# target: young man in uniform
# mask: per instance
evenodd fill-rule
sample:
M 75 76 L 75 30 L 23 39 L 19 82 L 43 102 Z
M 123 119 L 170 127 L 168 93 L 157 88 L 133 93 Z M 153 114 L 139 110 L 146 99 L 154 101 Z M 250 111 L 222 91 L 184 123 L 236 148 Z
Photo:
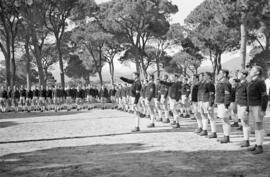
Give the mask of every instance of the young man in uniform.
M 155 91 L 156 87 L 154 81 L 154 75 L 149 75 L 148 77 L 148 81 L 149 81 L 146 87 L 145 98 L 146 96 L 146 104 L 148 111 L 150 115 L 151 123 L 146 127 L 151 128 L 155 127 L 155 117 L 154 106 L 155 102 L 154 104 Z
M 132 84 L 131 88 L 132 94 L 131 92 L 131 97 L 134 109 L 134 113 L 136 114 L 136 123 L 135 128 L 131 131 L 135 132 L 140 131 L 140 127 L 139 129 L 140 123 L 140 118 L 139 114 L 138 105 L 137 107 L 139 100 L 140 96 L 140 92 L 141 88 L 142 88 L 141 83 L 139 79 L 139 73 L 134 73 L 133 76 L 133 80 L 128 79 L 123 77 L 120 78 L 121 80 L 130 84 Z
M 83 102 L 83 91 L 81 87 L 82 86 L 77 86 L 76 95 L 76 101 L 77 111 L 81 110 L 83 108 L 81 106 Z
M 145 79 L 142 83 L 142 89 L 140 91 L 140 104 L 141 110 L 140 117 L 146 117 L 147 111 L 146 106 L 145 102 L 146 103 L 145 93 L 147 84 L 148 81 L 146 80 Z
M 47 108 L 45 109 L 50 110 L 52 109 L 53 101 L 53 91 L 51 86 L 47 86 L 46 98 Z
M 252 147 L 248 149 L 250 152 L 251 150 L 253 154 L 258 154 L 263 153 L 263 146 L 264 137 L 263 120 L 265 113 L 267 107 L 268 99 L 266 91 L 266 87 L 265 82 L 261 79 L 262 73 L 262 68 L 258 66 L 253 66 L 251 70 L 249 75 L 251 80 L 248 84 L 247 92 L 248 104 L 249 119 L 254 119 L 255 129 L 255 134 L 256 144 Z
M 33 91 L 33 97 L 32 102 L 34 109 L 34 111 L 37 111 L 39 107 L 38 108 L 39 94 L 40 96 L 38 86 L 35 86 L 35 89 Z
M 154 109 L 155 107 L 155 111 L 157 114 L 157 118 L 158 116 L 157 120 L 158 122 L 162 122 L 163 118 L 162 115 L 163 111 L 162 110 L 160 101 L 161 99 L 161 87 L 160 80 L 158 79 L 156 79 L 155 86 L 156 86 L 155 91 L 154 102 L 155 104 Z
M 160 83 L 165 85 L 169 87 L 168 97 L 169 97 L 170 112 L 171 110 L 173 114 L 173 120 L 172 124 L 171 124 L 173 128 L 180 128 L 179 117 L 177 110 L 177 104 L 181 97 L 181 84 L 182 84 L 179 80 L 179 76 L 177 75 L 171 75 L 171 82 L 161 81 L 160 82 Z
M 223 120 L 223 132 L 224 136 L 223 139 L 220 140 L 220 143 L 229 143 L 230 141 L 230 137 L 231 127 L 229 117 L 229 108 L 231 101 L 231 97 L 232 87 L 228 79 L 229 75 L 229 71 L 227 70 L 221 70 L 219 74 L 218 75 L 218 81 L 216 87 L 216 94 L 217 112 L 217 116 Z
M 39 106 L 41 110 L 40 109 L 41 112 L 45 111 L 46 107 L 46 99 L 47 91 L 45 87 L 44 89 L 42 85 L 40 89 L 39 100 Z
M 181 98 L 182 108 L 181 110 L 183 119 L 184 118 L 188 118 L 190 117 L 189 112 L 190 114 L 190 108 L 189 108 L 190 106 L 189 105 L 188 98 L 190 94 L 190 85 L 188 83 L 188 78 L 184 78 L 183 81 L 182 89 L 181 91 L 182 93 Z
M 201 132 L 203 127 L 202 120 L 201 116 L 198 111 L 198 96 L 199 80 L 199 75 L 194 75 L 192 78 L 191 95 L 190 93 L 191 97 L 191 99 L 190 97 L 192 104 L 192 105 L 194 116 L 197 122 L 198 126 L 198 127 L 199 128 L 195 129 L 195 133 L 199 133 Z
M 237 107 L 235 101 L 236 100 L 235 96 L 236 92 L 236 88 L 238 84 L 237 81 L 238 79 L 234 77 L 232 77 L 229 81 L 232 87 L 231 94 L 231 101 L 229 109 L 230 114 L 233 121 L 233 125 L 232 123 L 231 127 L 239 127 L 237 112 Z
M 20 94 L 19 90 L 17 86 L 14 86 L 12 92 L 12 102 L 15 112 L 17 112 L 20 110 L 18 108 L 19 104 Z
M 0 93 L 0 102 L 1 110 L 2 112 L 6 112 L 6 105 L 8 96 L 7 89 L 6 91 L 5 86 L 1 86 Z
M 26 90 L 24 86 L 22 85 L 21 84 L 20 91 L 20 97 L 19 101 L 22 109 L 22 112 L 26 110 Z
M 249 137 L 249 133 L 250 129 L 249 124 L 248 114 L 247 109 L 248 111 L 247 105 L 248 107 L 247 92 L 247 88 L 248 84 L 247 80 L 248 72 L 249 71 L 243 70 L 242 71 L 238 73 L 238 78 L 240 81 L 236 88 L 236 93 L 235 93 L 237 109 L 237 116 L 241 121 L 244 140 L 241 144 L 241 147 L 246 147 L 250 146 Z
M 30 89 L 29 87 L 26 93 L 26 104 L 27 108 L 26 108 L 28 112 L 31 112 L 32 110 L 32 105 L 33 91 L 31 90 L 31 86 Z
M 207 72 L 203 75 L 201 75 L 201 81 L 198 88 L 198 102 L 199 100 L 198 106 L 201 117 L 202 117 L 203 129 L 200 133 L 199 135 L 202 136 L 207 136 L 208 134 L 208 130 L 207 132 L 208 126 L 208 120 L 210 120 L 211 131 L 212 133 L 207 137 L 210 138 L 217 138 L 216 129 L 216 121 L 214 117 L 213 106 L 214 106 L 215 88 L 214 84 L 212 82 L 212 74 L 209 72 Z
M 164 113 L 165 117 L 164 115 L 163 123 L 170 123 L 169 115 L 168 100 L 168 95 L 169 87 L 167 85 L 161 84 L 160 85 L 160 96 L 161 94 L 160 98 L 161 108 L 163 109 Z M 162 81 L 167 82 L 168 82 L 168 75 L 164 75 Z
M 66 99 L 67 111 L 70 111 L 72 107 L 73 100 L 72 99 L 72 90 L 69 84 L 68 87 L 66 89 Z

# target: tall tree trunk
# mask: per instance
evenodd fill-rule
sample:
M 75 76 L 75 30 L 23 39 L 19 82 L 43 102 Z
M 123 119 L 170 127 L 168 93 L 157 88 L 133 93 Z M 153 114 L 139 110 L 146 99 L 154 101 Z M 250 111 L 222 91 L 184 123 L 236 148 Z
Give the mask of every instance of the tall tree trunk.
M 101 68 L 98 72 L 99 77 L 100 81 L 100 84 L 102 87 L 103 83 L 102 71 Z
M 221 61 L 221 55 L 219 52 L 217 55 L 217 75 L 219 73 L 222 68 Z
M 135 60 L 136 68 L 136 72 L 139 73 L 140 76 L 140 64 L 139 59 L 136 58 Z
M 242 69 L 245 69 L 246 65 L 246 53 L 247 37 L 247 21 L 245 15 L 242 15 L 242 22 L 240 28 L 241 32 L 241 36 L 240 51 L 241 65 Z
M 157 78 L 160 78 L 160 60 L 158 56 L 156 59 L 157 75 Z
M 11 64 L 11 73 L 12 71 L 11 76 L 11 86 L 13 89 L 14 84 L 15 86 L 16 72 L 16 68 L 15 53 L 15 38 L 12 34 L 11 47 L 12 51 Z
M 62 56 L 61 43 L 60 39 L 56 39 L 57 41 L 57 46 L 58 54 L 59 64 L 60 72 L 61 84 L 62 88 L 65 88 L 65 78 L 64 73 L 63 60 Z
M 44 87 L 45 89 L 48 81 L 48 68 L 44 68 L 44 75 L 45 77 L 44 79 L 45 85 Z
M 42 59 L 41 49 L 40 49 L 37 38 L 36 33 L 32 32 L 33 36 L 32 34 L 32 39 L 34 47 L 34 55 L 35 57 L 38 70 L 39 78 L 39 84 L 40 86 L 42 85 L 45 89 L 45 86 L 44 73 L 41 61 Z
M 111 80 L 111 85 L 114 85 L 114 64 L 112 60 L 110 63 L 109 61 L 109 65 Z
M 27 85 L 27 89 L 30 89 L 31 87 L 31 60 L 29 46 L 29 37 L 27 37 L 26 40 L 24 47 L 25 47 L 26 57 L 26 75 Z

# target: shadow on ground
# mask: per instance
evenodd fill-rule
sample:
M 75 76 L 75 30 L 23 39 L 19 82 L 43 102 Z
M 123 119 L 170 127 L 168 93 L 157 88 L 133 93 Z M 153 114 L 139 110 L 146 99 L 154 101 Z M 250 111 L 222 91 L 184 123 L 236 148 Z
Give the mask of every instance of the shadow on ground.
M 56 148 L 52 149 L 18 154 L 13 154 L 0 157 L 0 176 L 7 177 L 19 176 L 26 177 L 39 177 L 49 176 L 58 177 L 62 176 L 69 177 L 98 177 L 102 176 L 111 177 L 148 177 L 152 176 L 159 177 L 237 177 L 267 177 L 270 173 L 270 159 L 269 155 L 270 151 L 270 146 L 265 146 L 265 153 L 255 156 L 246 151 L 200 151 L 191 152 L 179 151 L 151 151 L 151 147 L 148 147 L 143 144 L 113 144 L 111 145 L 97 145 L 77 147 Z
M 0 128 L 6 128 L 12 126 L 18 125 L 19 124 L 13 121 L 7 121 L 5 122 L 0 122 Z

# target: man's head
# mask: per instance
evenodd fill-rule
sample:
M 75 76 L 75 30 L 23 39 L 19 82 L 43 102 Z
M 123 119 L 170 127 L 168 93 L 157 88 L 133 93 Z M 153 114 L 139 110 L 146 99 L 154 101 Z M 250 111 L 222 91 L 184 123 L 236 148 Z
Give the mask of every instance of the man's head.
M 199 81 L 204 81 L 205 79 L 205 74 L 204 73 L 200 73 L 199 76 Z
M 261 77 L 263 72 L 263 71 L 262 67 L 258 66 L 253 66 L 251 69 L 249 74 L 251 78 L 257 77 Z
M 199 82 L 199 75 L 193 75 L 192 78 L 193 85 L 194 84 Z
M 229 71 L 225 69 L 223 69 L 219 72 L 218 76 L 218 80 L 227 79 L 228 79 L 229 75 Z
M 248 75 L 248 71 L 246 70 L 242 70 L 238 72 L 237 78 L 240 80 L 245 80 L 246 79 Z

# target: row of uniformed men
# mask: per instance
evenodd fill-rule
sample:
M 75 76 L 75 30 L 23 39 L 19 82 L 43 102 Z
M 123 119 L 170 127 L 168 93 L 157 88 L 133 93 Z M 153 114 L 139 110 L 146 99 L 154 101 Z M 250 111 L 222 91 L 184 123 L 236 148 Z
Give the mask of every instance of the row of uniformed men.
M 76 107 L 78 111 L 79 110 L 86 107 L 91 108 L 91 104 L 89 103 L 93 103 L 99 100 L 105 102 L 111 98 L 115 97 L 116 90 L 113 88 L 108 91 L 106 87 L 102 87 L 99 91 L 97 88 L 89 86 L 83 88 L 79 86 L 77 88 L 69 86 L 63 90 L 60 85 L 53 88 L 49 86 L 46 88 L 36 86 L 33 90 L 31 89 L 25 89 L 24 85 L 19 88 L 15 86 L 12 90 L 9 86 L 6 90 L 4 85 L 0 89 L 0 112 L 8 112 L 13 109 L 17 112 L 21 106 L 22 111 L 35 111 L 39 110 L 42 112 L 48 110 L 55 109 L 53 110 L 58 111 L 66 107 L 67 111 L 70 111 L 72 107 Z
M 133 74 L 133 79 L 129 79 L 121 77 L 120 79 L 125 82 L 131 84 L 130 93 L 127 97 L 121 93 L 121 89 L 117 89 L 116 96 L 118 105 L 121 109 L 133 111 L 136 115 L 136 125 L 132 132 L 140 131 L 140 119 L 141 115 L 150 114 L 151 122 L 147 127 L 151 128 L 155 127 L 155 121 L 159 121 L 162 119 L 164 123 L 170 123 L 170 112 L 172 112 L 172 126 L 175 128 L 180 128 L 180 117 L 187 117 L 190 109 L 190 104 L 197 122 L 197 127 L 195 132 L 201 136 L 205 136 L 209 138 L 217 138 L 216 117 L 223 119 L 223 137 L 217 140 L 221 143 L 229 143 L 231 132 L 230 116 L 234 117 L 235 125 L 239 118 L 243 127 L 243 141 L 240 147 L 249 147 L 248 150 L 255 154 L 263 153 L 263 143 L 264 139 L 263 120 L 267 106 L 268 101 L 268 97 L 266 93 L 266 86 L 264 80 L 261 79 L 262 73 L 262 67 L 255 66 L 249 71 L 244 70 L 238 73 L 237 77 L 230 82 L 228 70 L 221 70 L 217 77 L 215 84 L 213 82 L 211 73 L 207 72 L 192 76 L 192 84 L 189 86 L 187 79 L 183 79 L 177 75 L 173 75 L 169 78 L 165 74 L 162 80 L 154 80 L 154 75 L 149 75 L 147 82 L 141 83 L 138 72 Z M 250 121 L 254 122 L 256 144 L 250 148 Z M 214 105 L 218 106 L 216 111 L 217 117 L 214 113 Z M 211 133 L 208 132 L 208 122 L 210 122 L 210 127 Z

